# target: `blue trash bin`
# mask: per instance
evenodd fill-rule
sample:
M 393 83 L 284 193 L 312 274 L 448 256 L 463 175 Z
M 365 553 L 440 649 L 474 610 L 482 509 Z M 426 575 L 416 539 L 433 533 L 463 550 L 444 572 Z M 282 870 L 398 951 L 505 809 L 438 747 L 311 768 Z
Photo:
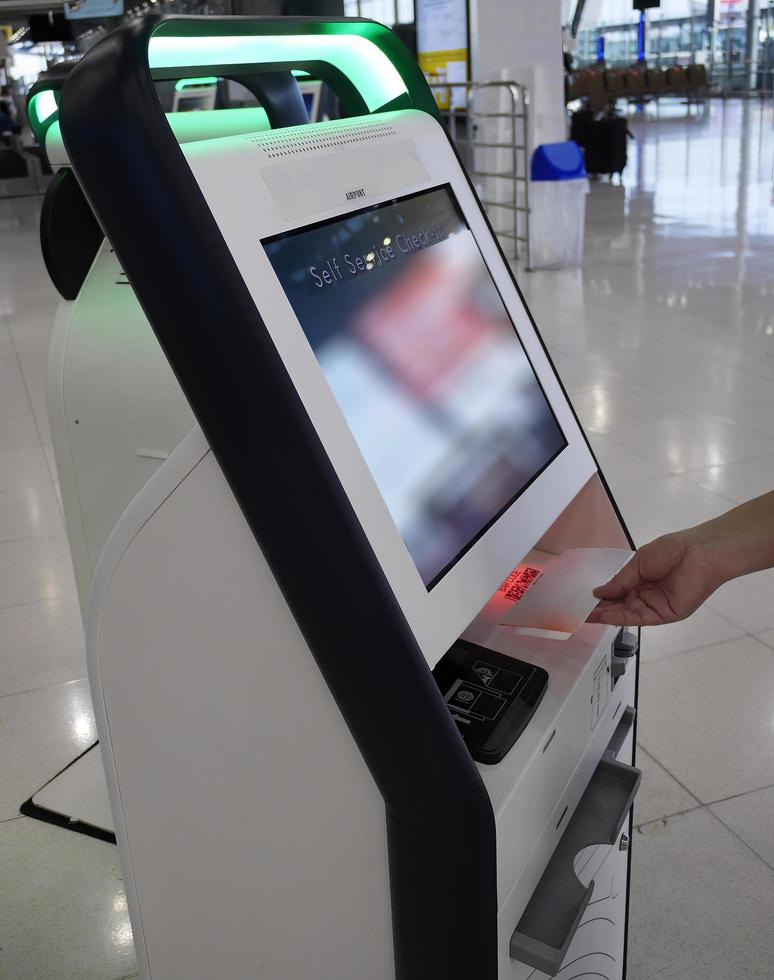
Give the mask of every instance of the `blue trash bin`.
M 538 146 L 532 155 L 530 197 L 530 246 L 531 264 L 533 268 L 580 266 L 582 261 L 586 198 L 589 188 L 582 150 L 574 140 Z

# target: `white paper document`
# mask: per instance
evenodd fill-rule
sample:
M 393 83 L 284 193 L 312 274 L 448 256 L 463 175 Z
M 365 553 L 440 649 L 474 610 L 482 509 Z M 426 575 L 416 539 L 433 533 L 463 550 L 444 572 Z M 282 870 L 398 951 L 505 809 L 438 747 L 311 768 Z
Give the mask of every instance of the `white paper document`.
M 628 562 L 632 555 L 630 549 L 597 548 L 569 549 L 551 563 L 518 601 L 510 608 L 501 621 L 501 625 L 515 628 L 522 632 L 540 636 L 550 635 L 558 639 L 568 638 L 580 629 L 597 603 L 592 590 L 606 582 Z

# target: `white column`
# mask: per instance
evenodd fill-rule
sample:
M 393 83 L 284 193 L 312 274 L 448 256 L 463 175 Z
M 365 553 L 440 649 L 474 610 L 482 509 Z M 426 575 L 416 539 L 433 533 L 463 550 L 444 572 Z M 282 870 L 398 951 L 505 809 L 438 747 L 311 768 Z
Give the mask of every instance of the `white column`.
M 562 0 L 470 0 L 471 55 L 473 80 L 480 81 L 509 78 L 526 85 L 531 95 L 531 146 L 564 140 L 566 133 L 561 35 Z
M 749 4 L 747 14 L 745 44 L 745 87 L 751 90 L 755 89 L 757 81 L 757 66 L 759 42 L 758 34 L 759 30 L 760 0 L 748 0 Z

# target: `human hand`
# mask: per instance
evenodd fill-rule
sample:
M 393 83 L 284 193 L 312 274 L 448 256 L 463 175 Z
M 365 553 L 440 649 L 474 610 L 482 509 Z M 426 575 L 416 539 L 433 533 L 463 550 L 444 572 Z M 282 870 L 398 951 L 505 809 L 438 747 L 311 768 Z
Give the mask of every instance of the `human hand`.
M 687 618 L 726 580 L 718 573 L 716 556 L 698 527 L 662 536 L 638 550 L 626 566 L 604 585 L 594 590 L 594 596 L 601 600 L 588 618 L 588 622 L 625 626 L 647 626 L 671 623 Z

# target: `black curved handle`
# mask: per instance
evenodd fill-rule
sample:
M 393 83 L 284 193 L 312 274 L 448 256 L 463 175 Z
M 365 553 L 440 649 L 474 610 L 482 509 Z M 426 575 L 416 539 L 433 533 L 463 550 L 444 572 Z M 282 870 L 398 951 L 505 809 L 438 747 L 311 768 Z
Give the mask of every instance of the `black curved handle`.
M 151 18 L 127 23 L 91 49 L 72 72 L 63 91 L 60 124 L 68 155 L 82 188 L 107 235 L 259 545 L 385 801 L 397 979 L 406 980 L 497 980 L 497 909 L 495 821 L 489 796 L 461 739 L 419 647 L 195 179 L 160 107 L 148 62 L 148 43 L 159 21 Z M 286 21 L 283 30 L 322 28 L 326 21 Z

